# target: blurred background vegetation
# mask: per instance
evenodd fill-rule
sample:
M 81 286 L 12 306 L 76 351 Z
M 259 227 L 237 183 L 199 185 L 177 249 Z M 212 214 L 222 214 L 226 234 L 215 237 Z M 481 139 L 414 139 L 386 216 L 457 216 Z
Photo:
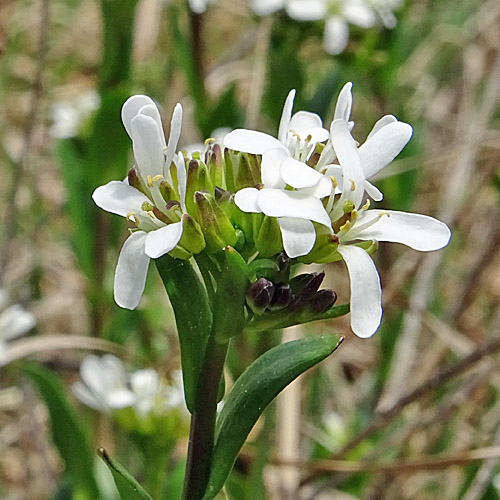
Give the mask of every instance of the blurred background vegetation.
M 97 209 L 90 193 L 100 184 L 125 177 L 131 162 L 130 142 L 120 122 L 120 105 L 133 93 L 149 94 L 162 106 L 164 123 L 169 123 L 174 103 L 181 102 L 185 111 L 181 147 L 200 142 L 219 128 L 244 126 L 275 133 L 285 97 L 291 88 L 297 88 L 295 108 L 318 112 L 329 125 L 339 90 L 348 81 L 353 81 L 355 138 L 362 142 L 377 119 L 388 112 L 415 127 L 412 140 L 379 184 L 386 195 L 382 206 L 434 215 L 453 227 L 451 246 L 430 256 L 383 243 L 375 257 L 383 283 L 384 317 L 380 331 L 369 341 L 354 337 L 345 318 L 286 331 L 286 338 L 335 332 L 346 337 L 337 353 L 293 385 L 265 413 L 243 451 L 226 490 L 231 499 L 384 500 L 492 500 L 500 498 L 500 176 L 500 2 L 496 0 L 407 0 L 396 13 L 398 24 L 392 31 L 380 26 L 365 30 L 351 25 L 348 47 L 335 58 L 322 49 L 323 24 L 293 21 L 282 12 L 258 18 L 244 0 L 217 0 L 202 14 L 192 14 L 186 2 L 169 0 L 2 0 L 0 6 L 0 285 L 15 302 L 36 314 L 37 328 L 11 347 L 18 358 L 0 370 L 0 499 L 17 500 L 117 498 L 100 468 L 88 471 L 85 453 L 99 464 L 95 451 L 100 445 L 113 452 L 141 482 L 156 483 L 148 474 L 152 461 L 138 441 L 109 418 L 86 409 L 71 395 L 70 384 L 77 379 L 81 359 L 91 351 L 115 352 L 131 370 L 151 366 L 168 378 L 179 368 L 179 353 L 169 304 L 158 277 L 152 272 L 139 310 L 123 311 L 113 303 L 112 280 L 119 249 L 127 234 L 124 222 Z M 167 500 L 179 499 L 187 437 L 180 427 L 165 464 L 154 466 L 165 471 L 165 482 L 156 487 Z M 230 384 L 256 355 L 280 340 L 267 333 L 255 338 L 236 338 L 231 352 L 227 380 Z M 348 301 L 348 280 L 343 266 L 326 265 L 327 285 L 339 294 L 339 303 Z

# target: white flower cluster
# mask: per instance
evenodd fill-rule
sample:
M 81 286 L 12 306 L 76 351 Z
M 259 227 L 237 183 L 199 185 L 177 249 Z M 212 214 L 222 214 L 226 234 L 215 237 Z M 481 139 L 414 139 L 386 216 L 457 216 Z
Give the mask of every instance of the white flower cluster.
M 173 385 L 166 385 L 160 378 L 157 372 L 151 369 L 138 370 L 130 374 L 126 372 L 122 362 L 116 357 L 112 355 L 105 355 L 101 357 L 90 355 L 84 358 L 80 368 L 80 372 L 83 382 L 79 381 L 75 382 L 72 388 L 75 395 L 82 403 L 96 410 L 109 414 L 124 408 L 133 408 L 137 416 L 143 419 L 152 414 L 162 415 L 173 409 L 182 409 L 184 404 L 182 380 L 180 372 L 175 373 Z
M 175 153 L 180 134 L 182 110 L 179 104 L 175 107 L 167 147 L 158 110 L 151 99 L 145 96 L 133 96 L 123 105 L 122 116 L 125 127 L 132 140 L 136 164 L 125 181 L 113 181 L 95 191 L 92 198 L 101 208 L 128 218 L 135 226 L 121 251 L 115 274 L 115 299 L 119 305 L 132 309 L 137 306 L 143 293 L 149 260 L 168 253 L 174 257 L 187 258 L 204 250 L 220 252 L 224 245 L 237 245 L 235 229 L 241 227 L 241 217 L 228 209 L 229 219 L 217 204 L 214 189 L 222 192 L 227 205 L 235 204 L 244 214 L 263 214 L 276 223 L 276 233 L 270 233 L 263 240 L 282 238 L 271 247 L 303 262 L 323 263 L 342 260 L 346 263 L 351 283 L 351 327 L 359 337 L 370 337 L 378 328 L 382 315 L 380 278 L 370 255 L 381 241 L 402 243 L 421 251 L 438 250 L 448 243 L 451 233 L 446 225 L 428 216 L 385 210 L 370 209 L 370 198 L 378 202 L 384 195 L 369 181 L 394 159 L 410 139 L 413 128 L 390 115 L 384 116 L 376 123 L 364 143 L 358 147 L 351 134 L 352 83 L 347 83 L 340 93 L 330 129 L 325 129 L 318 114 L 302 111 L 292 114 L 295 91 L 290 92 L 285 102 L 277 138 L 255 130 L 238 129 L 226 134 L 221 144 L 226 148 L 225 154 L 218 145 L 212 145 L 205 155 L 205 162 Z M 243 251 L 254 253 L 255 230 L 250 229 L 244 238 Z M 208 245 L 214 234 L 216 244 Z M 233 242 L 223 239 L 229 234 Z M 205 181 L 214 178 L 209 187 Z
M 226 148 L 262 155 L 262 189 L 251 188 L 243 189 L 236 193 L 235 202 L 242 211 L 261 213 L 279 220 L 285 252 L 292 258 L 313 254 L 311 261 L 326 262 L 343 259 L 347 266 L 351 283 L 351 328 L 359 337 L 370 337 L 378 329 L 382 315 L 380 278 L 364 242 L 390 241 L 404 244 L 421 251 L 439 250 L 449 242 L 451 232 L 445 224 L 428 216 L 385 210 L 369 210 L 370 203 L 366 195 L 379 202 L 384 195 L 368 181 L 391 162 L 408 142 L 412 134 L 411 125 L 400 122 L 392 115 L 385 115 L 376 123 L 364 144 L 358 147 L 350 132 L 353 126 L 350 117 L 352 105 L 351 83 L 347 83 L 340 93 L 330 131 L 323 128 L 322 121 L 318 115 L 302 111 L 292 115 L 294 91 L 290 92 L 286 101 L 279 128 L 278 139 L 260 132 L 242 129 L 235 130 L 225 136 L 223 143 Z M 322 255 L 321 248 L 315 249 L 319 232 L 326 233 L 333 250 Z
M 8 363 L 7 346 L 9 341 L 23 335 L 33 328 L 36 323 L 36 319 L 32 313 L 27 311 L 21 306 L 16 304 L 6 308 L 8 300 L 7 293 L 2 289 L 0 289 L 0 317 L 0 367 Z
M 324 46 L 326 51 L 333 55 L 341 53 L 347 45 L 349 33 L 348 25 L 353 24 L 365 29 L 375 26 L 380 19 L 386 28 L 394 28 L 396 24 L 396 19 L 392 11 L 399 6 L 402 0 L 252 0 L 252 8 L 259 15 L 267 15 L 284 8 L 290 17 L 299 21 L 317 21 L 321 20 L 325 21 L 324 38 Z

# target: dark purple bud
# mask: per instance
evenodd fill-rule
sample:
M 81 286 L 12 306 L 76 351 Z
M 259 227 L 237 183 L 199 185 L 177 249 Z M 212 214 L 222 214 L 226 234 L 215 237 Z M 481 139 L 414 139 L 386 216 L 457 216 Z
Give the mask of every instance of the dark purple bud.
M 140 191 L 142 191 L 142 184 L 139 177 L 138 176 L 137 171 L 135 167 L 133 167 L 129 170 L 128 175 L 128 181 L 129 185 L 139 190 Z
M 290 305 L 290 308 L 297 310 L 304 306 L 319 288 L 324 278 L 325 272 L 314 273 L 299 275 L 293 278 L 290 283 L 293 292 L 296 296 Z
M 270 304 L 273 298 L 275 288 L 273 283 L 265 278 L 260 278 L 252 284 L 248 289 L 246 295 L 246 302 L 255 314 L 262 314 Z
M 333 306 L 337 298 L 337 294 L 333 291 L 328 289 L 324 289 L 316 292 L 311 298 L 308 303 L 310 310 L 314 313 L 321 314 L 325 312 Z
M 292 299 L 292 291 L 290 285 L 286 283 L 280 283 L 275 285 L 274 293 L 271 301 L 268 307 L 270 311 L 277 311 L 286 308 L 291 303 Z

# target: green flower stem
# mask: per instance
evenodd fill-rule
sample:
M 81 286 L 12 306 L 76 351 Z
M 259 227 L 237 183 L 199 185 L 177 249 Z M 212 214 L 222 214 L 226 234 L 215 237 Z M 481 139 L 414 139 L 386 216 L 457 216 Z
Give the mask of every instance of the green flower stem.
M 198 386 L 197 396 L 195 402 L 195 410 L 192 414 L 186 470 L 183 495 L 183 500 L 201 500 L 204 495 L 209 477 L 213 451 L 219 389 L 229 343 L 220 344 L 215 341 L 213 335 L 207 346 Z

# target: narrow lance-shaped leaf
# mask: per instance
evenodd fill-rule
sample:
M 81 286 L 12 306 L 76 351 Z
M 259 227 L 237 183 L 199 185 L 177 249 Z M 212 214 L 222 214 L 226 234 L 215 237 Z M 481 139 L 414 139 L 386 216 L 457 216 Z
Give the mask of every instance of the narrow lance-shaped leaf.
M 174 258 L 165 255 L 155 261 L 173 308 L 178 332 L 181 351 L 181 358 L 186 404 L 189 410 L 193 411 L 199 374 L 203 361 L 206 343 L 211 330 L 212 318 L 206 289 L 189 261 Z
M 52 438 L 65 464 L 66 470 L 74 482 L 76 488 L 87 498 L 99 498 L 98 489 L 94 475 L 93 454 L 90 449 L 88 437 L 74 409 L 68 401 L 64 386 L 56 375 L 43 367 L 33 363 L 25 363 L 23 367 L 24 371 L 34 383 L 49 412 Z
M 122 500 L 153 500 L 151 496 L 120 463 L 110 457 L 104 448 L 99 448 L 99 454 L 108 467 L 111 472 L 120 496 Z
M 327 357 L 337 348 L 341 341 L 339 337 L 335 335 L 310 338 L 290 342 L 277 346 L 263 354 L 239 377 L 228 397 L 217 421 L 216 443 L 211 468 L 211 473 L 204 500 L 212 500 L 223 486 L 231 470 L 239 452 L 252 428 L 267 405 L 289 384 L 302 373 Z

